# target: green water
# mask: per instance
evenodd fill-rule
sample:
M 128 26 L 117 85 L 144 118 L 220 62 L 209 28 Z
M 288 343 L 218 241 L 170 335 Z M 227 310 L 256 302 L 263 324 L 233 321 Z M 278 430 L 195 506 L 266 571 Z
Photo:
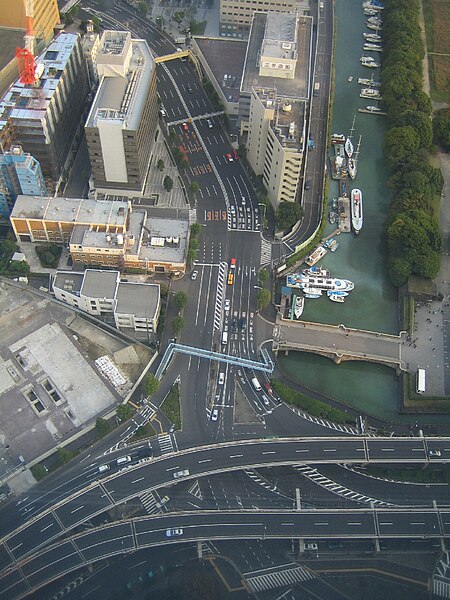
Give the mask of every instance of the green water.
M 374 100 L 360 99 L 359 94 L 361 87 L 357 82 L 358 77 L 379 79 L 379 70 L 362 67 L 359 60 L 362 54 L 378 56 L 362 50 L 366 19 L 361 6 L 362 0 L 336 0 L 335 96 L 331 131 L 348 135 L 355 115 L 353 140 L 355 147 L 361 134 L 362 138 L 356 179 L 349 186 L 361 188 L 363 196 L 364 224 L 359 236 L 344 233 L 338 236 L 339 248 L 335 253 L 328 253 L 319 264 L 329 269 L 334 276 L 350 279 L 356 286 L 343 304 L 332 303 L 327 297 L 306 301 L 302 320 L 336 324 L 342 323 L 350 327 L 392 333 L 399 332 L 397 290 L 390 283 L 386 272 L 384 242 L 384 225 L 391 194 L 387 187 L 388 172 L 384 162 L 382 150 L 383 138 L 386 127 L 386 118 L 378 115 L 359 113 L 357 109 L 373 104 Z M 354 362 L 335 365 L 329 358 L 293 352 L 287 357 L 279 357 L 280 366 L 291 378 L 308 387 L 363 411 L 388 420 L 416 423 L 415 415 L 398 415 L 399 382 L 394 370 L 380 365 Z M 329 200 L 338 196 L 338 182 L 329 179 Z M 420 421 L 429 423 L 449 421 L 445 416 L 424 416 Z M 333 231 L 335 226 L 328 225 L 326 233 Z M 353 82 L 347 82 L 349 76 L 353 76 Z

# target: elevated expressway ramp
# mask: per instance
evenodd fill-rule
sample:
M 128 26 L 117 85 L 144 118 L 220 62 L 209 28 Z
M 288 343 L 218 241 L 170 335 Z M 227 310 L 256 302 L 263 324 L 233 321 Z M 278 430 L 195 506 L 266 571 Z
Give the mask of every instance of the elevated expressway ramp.
M 0 573 L 17 561 L 54 541 L 88 520 L 143 493 L 176 483 L 184 479 L 194 479 L 212 474 L 242 469 L 283 465 L 295 465 L 337 463 L 358 464 L 364 463 L 415 464 L 444 463 L 450 461 L 450 438 L 401 438 L 341 437 L 330 438 L 285 438 L 262 440 L 250 440 L 199 447 L 165 455 L 127 468 L 99 479 L 61 501 L 3 537 L 0 544 Z M 174 478 L 174 473 L 187 469 L 189 473 L 181 478 Z M 440 455 L 430 455 L 430 451 Z
M 11 565 L 0 577 L 0 600 L 13 600 L 22 598 L 65 574 L 111 556 L 169 543 L 193 542 L 207 540 L 232 539 L 286 539 L 296 538 L 317 540 L 335 538 L 359 539 L 406 538 L 442 539 L 450 537 L 450 509 L 435 509 L 390 509 L 278 510 L 202 511 L 140 517 L 113 523 L 89 530 L 59 542 Z M 182 529 L 181 536 L 167 537 L 166 531 L 175 528 Z

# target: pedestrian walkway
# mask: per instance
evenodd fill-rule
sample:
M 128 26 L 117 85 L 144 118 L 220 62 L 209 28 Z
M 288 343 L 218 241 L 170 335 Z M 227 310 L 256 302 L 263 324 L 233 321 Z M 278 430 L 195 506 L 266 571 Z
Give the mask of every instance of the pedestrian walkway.
M 294 466 L 294 469 L 315 483 L 327 490 L 346 499 L 362 503 L 372 503 L 377 506 L 393 506 L 393 504 L 388 502 L 382 501 L 356 492 L 345 487 L 322 475 L 316 468 L 305 465 L 300 466 Z
M 222 308 L 225 295 L 225 281 L 228 269 L 227 263 L 221 262 L 219 265 L 219 270 L 217 284 L 216 297 L 214 311 L 214 329 L 218 331 L 222 331 L 223 312 Z
M 155 141 L 152 160 L 150 167 L 146 185 L 143 196 L 148 199 L 155 205 L 159 207 L 180 208 L 186 208 L 187 203 L 185 194 L 182 187 L 177 166 L 173 163 L 166 146 L 161 130 L 156 143 Z M 173 183 L 173 187 L 169 193 L 165 189 L 163 183 L 166 176 L 170 177 Z M 157 167 L 159 159 L 163 165 L 162 171 Z
M 432 590 L 434 599 L 441 598 L 450 599 L 450 562 L 449 553 L 445 551 L 443 558 L 439 562 L 436 568 L 432 581 Z
M 170 434 L 164 434 L 159 436 L 158 436 L 157 440 L 160 448 L 161 454 L 166 454 L 174 452 L 175 450 L 173 442 L 172 435 Z
M 314 579 L 314 575 L 306 568 L 293 563 L 286 565 L 282 565 L 262 570 L 243 574 L 249 588 L 252 593 L 262 592 L 267 590 L 290 585 L 300 582 Z
M 160 510 L 157 505 L 157 501 L 153 493 L 154 492 L 149 491 L 139 496 L 139 498 L 147 513 L 148 514 L 155 514 L 161 511 Z
M 263 238 L 261 240 L 261 257 L 260 262 L 261 266 L 271 265 L 272 253 L 272 244 Z

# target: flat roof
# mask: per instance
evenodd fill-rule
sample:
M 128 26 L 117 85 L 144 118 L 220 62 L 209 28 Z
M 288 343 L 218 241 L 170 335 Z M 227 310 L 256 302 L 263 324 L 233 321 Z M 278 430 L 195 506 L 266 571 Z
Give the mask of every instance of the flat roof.
M 0 27 L 0 71 L 13 60 L 15 59 L 15 54 L 16 48 L 22 46 L 25 32 L 23 29 L 16 29 Z
M 112 271 L 87 269 L 84 274 L 84 278 L 80 293 L 89 298 L 101 298 L 114 299 L 118 283 L 120 279 L 120 275 L 119 271 Z
M 57 272 L 53 280 L 53 286 L 59 289 L 64 290 L 73 294 L 79 294 L 82 286 L 84 277 L 84 273 L 81 273 L 69 271 L 60 271 L 62 272 Z
M 151 284 L 135 282 L 120 282 L 118 286 L 116 297 L 117 305 L 116 303 L 115 313 L 124 314 L 132 314 L 138 317 L 153 319 L 158 309 L 160 293 L 160 286 L 156 284 Z
M 61 32 L 36 59 L 36 72 L 41 73 L 36 87 L 23 84 L 18 80 L 12 85 L 3 97 L 0 103 L 0 127 L 4 127 L 8 117 L 26 120 L 34 119 L 40 120 L 47 110 L 52 100 L 53 95 L 59 84 L 61 75 L 64 70 L 72 52 L 80 37 L 73 33 Z
M 267 15 L 265 32 L 262 46 L 261 55 L 267 57 L 295 59 L 297 54 L 296 49 L 296 40 L 297 28 L 296 24 L 297 14 L 269 12 Z
M 152 216 L 148 216 L 145 226 L 145 230 L 139 255 L 141 259 L 145 259 L 150 261 L 163 262 L 184 263 L 186 254 L 189 230 L 189 220 L 183 220 L 156 218 Z M 161 246 L 157 241 L 162 241 Z M 174 238 L 179 238 L 175 241 L 174 242 Z
M 155 63 L 146 40 L 131 40 L 132 54 L 126 77 L 116 74 L 112 71 L 111 76 L 106 76 L 102 78 L 86 123 L 86 127 L 97 127 L 100 122 L 116 123 L 124 129 L 136 130 L 139 125 L 155 68 Z
M 247 50 L 241 85 L 241 92 L 250 94 L 252 87 L 266 87 L 276 89 L 277 95 L 282 97 L 303 99 L 307 99 L 309 94 L 310 60 L 311 50 L 312 18 L 308 16 L 298 16 L 297 25 L 297 60 L 294 79 L 286 79 L 259 75 L 259 60 L 266 27 L 267 17 L 266 13 L 255 12 L 253 18 Z M 290 14 L 280 13 L 280 17 L 289 18 Z
M 43 219 L 48 221 L 65 222 L 73 221 L 79 224 L 105 224 L 124 227 L 129 209 L 129 203 L 125 201 L 99 201 L 92 199 L 84 199 L 60 197 L 47 197 L 23 195 L 19 195 L 11 212 L 11 218 L 36 219 Z
M 202 54 L 214 75 L 228 101 L 238 102 L 240 94 L 240 87 L 243 71 L 247 46 L 247 41 L 237 40 L 232 39 L 228 40 L 216 38 L 194 38 Z

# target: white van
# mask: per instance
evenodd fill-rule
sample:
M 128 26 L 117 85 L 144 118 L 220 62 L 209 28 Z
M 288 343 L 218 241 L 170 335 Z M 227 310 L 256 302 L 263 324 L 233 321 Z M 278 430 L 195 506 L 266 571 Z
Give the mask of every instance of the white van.
M 109 471 L 110 469 L 110 465 L 106 464 L 102 464 L 104 465 L 100 465 L 98 468 L 99 473 L 103 473 Z
M 117 465 L 119 466 L 123 464 L 125 464 L 131 462 L 131 456 L 127 455 L 129 456 L 124 456 L 117 459 Z
M 251 382 L 256 391 L 261 391 L 261 386 L 257 378 L 255 377 L 253 378 L 252 378 Z
M 222 334 L 222 344 L 227 344 L 228 340 L 228 332 L 226 331 L 225 330 Z

